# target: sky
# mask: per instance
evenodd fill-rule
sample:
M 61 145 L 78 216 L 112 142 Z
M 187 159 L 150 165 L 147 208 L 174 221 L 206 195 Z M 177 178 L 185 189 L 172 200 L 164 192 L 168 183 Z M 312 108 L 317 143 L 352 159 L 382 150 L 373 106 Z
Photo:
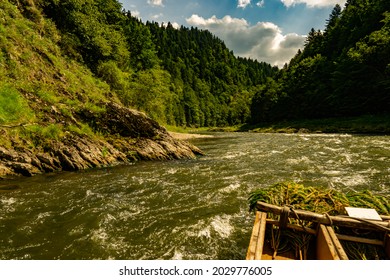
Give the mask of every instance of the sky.
M 224 41 L 226 45 L 237 56 L 246 57 L 269 63 L 281 67 L 291 59 L 304 44 L 306 36 L 312 28 L 323 30 L 333 8 L 337 3 L 344 7 L 346 0 L 119 0 L 125 8 L 144 22 L 149 21 L 164 23 L 172 22 L 173 26 L 178 28 L 182 25 L 188 27 L 195 27 L 208 30 Z

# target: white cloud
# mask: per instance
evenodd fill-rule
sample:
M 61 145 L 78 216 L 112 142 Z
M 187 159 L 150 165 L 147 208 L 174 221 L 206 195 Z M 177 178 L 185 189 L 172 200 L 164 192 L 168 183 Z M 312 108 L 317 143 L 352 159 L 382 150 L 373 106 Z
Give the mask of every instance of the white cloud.
M 130 11 L 132 16 L 139 18 L 140 18 L 140 12 L 137 10 L 132 10 Z
M 171 23 L 172 27 L 175 29 L 180 29 L 181 25 L 176 22 L 172 22 L 174 23 Z M 165 27 L 169 26 L 168 25 L 168 23 L 164 22 L 161 24 Z
M 163 13 L 158 13 L 160 14 L 155 14 L 151 16 L 154 20 L 158 20 L 160 18 L 164 16 Z
M 258 2 L 255 4 L 259 7 L 264 7 L 265 5 L 265 0 L 262 0 Z
M 232 17 L 228 15 L 221 19 L 218 19 L 215 15 L 208 19 L 204 19 L 204 18 L 195 14 L 190 17 L 190 18 L 186 19 L 187 22 L 193 25 L 195 25 L 205 27 L 220 27 L 229 25 L 233 25 L 231 27 L 239 28 L 243 26 L 249 26 L 248 22 L 244 19 L 232 18 Z
M 305 36 L 300 35 L 293 33 L 287 34 L 283 34 L 282 30 L 276 25 L 270 22 L 259 22 L 255 25 L 251 25 L 244 19 L 233 18 L 228 15 L 220 19 L 214 16 L 208 19 L 193 14 L 190 18 L 186 19 L 187 23 L 203 29 L 207 29 L 225 42 L 228 48 L 234 51 L 235 55 L 243 57 L 248 57 L 269 63 L 273 65 L 283 66 L 287 62 L 295 55 L 299 48 L 302 48 L 305 40 Z
M 159 6 L 164 7 L 163 0 L 149 0 L 146 2 L 150 5 L 155 6 Z
M 251 1 L 252 0 L 238 0 L 238 4 L 237 7 L 242 8 L 246 8 L 246 6 L 250 5 Z
M 337 4 L 339 4 L 342 6 L 345 4 L 346 0 L 281 0 L 282 3 L 287 7 L 293 6 L 297 4 L 305 4 L 309 7 L 324 7 L 333 6 Z

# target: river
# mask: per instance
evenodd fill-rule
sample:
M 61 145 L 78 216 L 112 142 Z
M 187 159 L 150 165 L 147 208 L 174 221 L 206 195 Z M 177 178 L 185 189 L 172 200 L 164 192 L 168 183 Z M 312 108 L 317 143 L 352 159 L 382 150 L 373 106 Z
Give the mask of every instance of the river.
M 64 172 L 19 179 L 1 184 L 11 183 L 20 186 L 17 190 L 0 192 L 0 259 L 203 259 L 244 259 L 249 241 L 254 217 L 248 210 L 247 197 L 252 190 L 283 181 L 295 181 L 310 185 L 329 187 L 345 191 L 369 189 L 378 194 L 390 194 L 390 136 L 372 136 L 325 134 L 266 134 L 244 133 L 214 133 L 212 137 L 191 140 L 207 154 L 194 160 L 155 162 L 143 162 L 78 172 Z

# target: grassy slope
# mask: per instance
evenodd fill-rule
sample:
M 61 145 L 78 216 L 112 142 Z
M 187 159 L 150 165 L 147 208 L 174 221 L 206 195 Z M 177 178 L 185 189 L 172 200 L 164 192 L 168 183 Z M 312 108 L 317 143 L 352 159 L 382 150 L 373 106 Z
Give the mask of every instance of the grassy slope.
M 95 136 L 94 132 L 84 123 L 76 117 L 78 111 L 86 109 L 98 112 L 105 109 L 97 105 L 104 101 L 117 98 L 110 95 L 109 87 L 94 77 L 88 69 L 61 55 L 61 51 L 57 44 L 60 36 L 53 23 L 42 17 L 39 11 L 32 6 L 27 10 L 22 10 L 24 14 L 14 5 L 7 1 L 0 1 L 0 125 L 3 130 L 3 136 L 0 144 L 4 146 L 14 145 L 19 142 L 27 142 L 31 145 L 37 145 L 46 138 L 60 139 L 66 131 Z M 25 127 L 6 128 L 24 123 Z

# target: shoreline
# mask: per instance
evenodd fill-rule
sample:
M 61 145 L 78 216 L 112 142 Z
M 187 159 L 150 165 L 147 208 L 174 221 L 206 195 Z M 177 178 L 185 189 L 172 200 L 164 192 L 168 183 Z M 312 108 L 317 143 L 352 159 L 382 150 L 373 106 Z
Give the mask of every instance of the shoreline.
M 241 127 L 240 130 L 245 131 L 267 133 L 322 133 L 326 134 L 331 133 L 365 134 L 382 135 L 390 135 L 390 115 L 362 115 L 364 116 L 332 118 L 311 119 L 295 120 L 290 120 L 275 122 L 263 123 L 252 125 L 248 124 Z
M 264 133 L 291 133 L 289 134 L 305 133 L 314 134 L 312 133 L 327 134 L 335 133 L 340 134 L 382 135 L 390 135 L 390 114 L 381 114 L 379 115 L 366 115 L 351 117 L 342 117 L 326 118 L 289 120 L 252 124 L 248 123 L 234 126 L 193 128 L 190 130 L 184 129 L 180 131 L 177 127 L 171 126 L 166 127 L 173 138 L 184 140 L 199 138 L 214 137 L 211 135 L 204 134 L 202 133 L 215 132 L 241 132 Z
M 199 139 L 200 138 L 212 138 L 215 136 L 204 134 L 188 133 L 184 133 L 174 132 L 168 131 L 168 132 L 174 139 L 181 140 Z

